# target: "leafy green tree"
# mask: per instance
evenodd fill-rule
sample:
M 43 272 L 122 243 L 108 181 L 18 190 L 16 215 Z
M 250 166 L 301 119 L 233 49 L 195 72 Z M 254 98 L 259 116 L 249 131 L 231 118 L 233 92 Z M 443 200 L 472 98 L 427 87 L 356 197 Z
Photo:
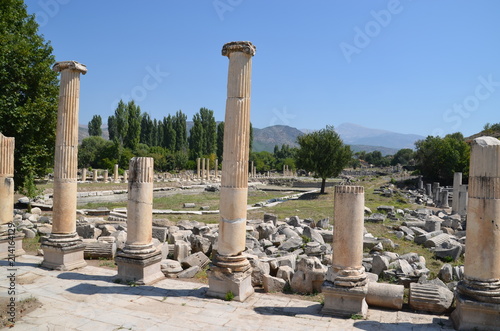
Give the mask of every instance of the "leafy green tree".
M 102 165 L 105 158 L 116 163 L 115 154 L 115 146 L 113 142 L 105 139 L 99 136 L 91 136 L 84 139 L 79 147 L 78 156 L 78 166 L 81 168 L 89 168 L 87 167 L 100 168 Z
M 126 135 L 124 139 L 124 146 L 132 150 L 136 149 L 140 141 L 141 125 L 141 112 L 140 107 L 136 105 L 133 100 L 128 103 L 126 107 L 127 113 L 127 130 Z
M 391 161 L 391 165 L 395 166 L 395 165 L 399 164 L 403 166 L 414 165 L 415 161 L 414 159 L 415 157 L 415 152 L 411 149 L 401 149 L 394 155 L 392 160 Z
M 266 172 L 272 170 L 276 161 L 272 153 L 266 151 L 262 151 L 260 152 L 252 152 L 250 156 L 250 161 L 253 161 L 257 172 Z
M 33 15 L 28 15 L 26 8 L 22 0 L 1 0 L 0 5 L 0 132 L 6 136 L 15 138 L 15 168 L 14 179 L 16 188 L 22 192 L 35 193 L 28 189 L 34 187 L 34 177 L 46 175 L 53 164 L 57 115 L 58 93 L 58 84 L 57 73 L 50 69 L 55 62 L 50 43 L 45 41 L 43 37 L 38 34 L 38 26 Z
M 102 123 L 102 119 L 100 115 L 94 115 L 90 122 L 88 124 L 88 130 L 89 136 L 102 136 L 102 128 L 101 130 Z
M 201 108 L 199 112 L 201 120 L 203 131 L 203 154 L 208 155 L 212 154 L 216 152 L 216 138 L 217 133 L 216 126 L 216 122 L 213 113 L 213 111 L 206 108 Z
M 249 138 L 249 150 L 250 152 L 254 149 L 253 148 L 254 131 L 252 123 L 250 121 Z
M 426 139 L 415 142 L 416 152 L 415 156 L 417 168 L 424 177 L 428 180 L 439 181 L 443 184 L 447 185 L 453 183 L 453 177 L 455 172 L 462 172 L 467 179 L 468 175 L 468 170 L 470 155 L 470 146 L 466 143 L 462 134 L 458 132 L 453 134 L 447 134 L 444 138 L 431 136 L 426 137 Z
M 203 125 L 202 119 L 200 114 L 196 113 L 193 117 L 193 126 L 190 130 L 189 142 L 189 146 L 190 158 L 194 160 L 204 155 L 204 146 L 205 148 L 204 133 L 205 129 Z
M 124 142 L 126 138 L 128 130 L 128 112 L 127 107 L 124 102 L 120 100 L 115 111 L 114 118 L 115 116 L 116 128 L 116 135 L 115 139 L 122 147 L 124 144 Z
M 287 165 L 291 170 L 296 169 L 295 162 L 294 162 L 296 150 L 298 149 L 290 147 L 288 144 L 283 144 L 280 149 L 277 144 L 276 146 L 275 144 L 273 155 L 275 159 L 274 165 L 274 169 L 280 171 L 283 169 L 283 165 Z
M 109 138 L 111 141 L 115 141 L 118 135 L 117 130 L 116 124 L 116 120 L 114 115 L 112 115 L 108 117 L 108 122 L 107 120 L 108 128 Z
M 220 122 L 217 127 L 216 149 L 216 154 L 220 164 L 222 163 L 223 157 L 223 152 L 224 132 L 224 122 Z
M 141 122 L 140 143 L 150 146 L 152 145 L 152 126 L 153 124 L 149 114 L 147 113 L 142 114 Z
M 296 152 L 296 163 L 298 167 L 310 172 L 314 172 L 314 176 L 322 179 L 321 193 L 325 193 L 326 179 L 330 177 L 337 177 L 351 159 L 352 153 L 349 146 L 345 145 L 339 136 L 334 130 L 333 126 L 325 126 L 327 128 L 297 137 L 299 148 Z
M 173 118 L 170 114 L 166 117 L 164 117 L 163 122 L 164 132 L 163 130 L 164 136 L 163 143 L 165 148 L 167 148 L 170 152 L 175 151 L 176 147 L 176 131 L 175 131 Z
M 158 120 L 157 123 L 157 146 L 163 146 L 164 144 L 164 127 L 163 122 L 162 120 Z
M 153 122 L 151 129 L 151 134 L 152 138 L 151 141 L 151 145 L 149 146 L 158 146 L 158 123 L 157 119 L 154 119 Z
M 188 144 L 187 137 L 187 115 L 183 114 L 181 110 L 179 110 L 176 114 L 174 118 L 174 127 L 176 134 L 176 146 L 175 151 L 186 151 L 187 149 Z

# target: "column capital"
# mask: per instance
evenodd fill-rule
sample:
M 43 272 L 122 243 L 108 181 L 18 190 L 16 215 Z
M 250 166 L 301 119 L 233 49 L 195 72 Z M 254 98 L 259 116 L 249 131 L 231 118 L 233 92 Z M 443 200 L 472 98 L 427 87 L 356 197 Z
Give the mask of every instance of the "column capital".
M 228 56 L 228 58 L 230 54 L 234 52 L 242 52 L 247 54 L 251 56 L 255 56 L 256 48 L 251 42 L 247 41 L 237 41 L 235 42 L 231 42 L 224 44 L 223 48 L 222 49 L 222 55 L 224 56 Z
M 53 71 L 60 72 L 61 72 L 65 70 L 70 70 L 79 72 L 85 75 L 87 72 L 87 68 L 85 65 L 75 61 L 64 61 L 60 62 L 56 62 L 53 67 Z

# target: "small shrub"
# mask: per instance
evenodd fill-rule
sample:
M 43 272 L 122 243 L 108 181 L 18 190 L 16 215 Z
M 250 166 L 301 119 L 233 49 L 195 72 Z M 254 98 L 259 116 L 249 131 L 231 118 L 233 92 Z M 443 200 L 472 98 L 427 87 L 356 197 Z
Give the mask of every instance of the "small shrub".
M 231 301 L 233 300 L 235 296 L 233 292 L 232 291 L 228 291 L 225 296 L 224 300 L 227 301 Z

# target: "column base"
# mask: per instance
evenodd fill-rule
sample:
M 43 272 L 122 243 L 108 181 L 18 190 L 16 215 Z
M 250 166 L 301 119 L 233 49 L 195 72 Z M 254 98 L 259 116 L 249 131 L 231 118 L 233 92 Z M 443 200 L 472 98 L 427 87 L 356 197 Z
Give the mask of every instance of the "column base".
M 128 254 L 123 252 L 116 254 L 115 261 L 118 267 L 118 273 L 116 278 L 128 283 L 129 281 L 139 285 L 149 285 L 165 278 L 164 274 L 162 273 L 160 264 L 162 257 L 160 251 L 153 251 L 155 252 L 144 254 Z
M 324 305 L 322 310 L 322 314 L 344 317 L 350 317 L 353 315 L 360 315 L 364 318 L 366 317 L 368 310 L 368 306 L 366 302 L 367 289 L 367 285 L 355 287 L 345 287 L 335 286 L 331 281 L 324 281 L 322 288 L 322 292 L 324 296 Z
M 7 236 L 0 236 L 0 259 L 6 259 L 14 257 L 20 256 L 26 253 L 22 247 L 22 241 L 24 237 L 24 233 L 17 233 L 14 238 Z M 12 240 L 15 243 L 12 246 Z
M 251 281 L 251 276 L 252 270 L 251 268 L 245 271 L 228 273 L 221 270 L 215 266 L 211 265 L 210 270 L 207 271 L 209 284 L 209 288 L 206 294 L 208 296 L 228 300 L 232 299 L 236 301 L 243 302 L 254 293 L 254 290 Z M 233 298 L 229 298 L 232 296 L 228 293 L 231 292 L 234 296 Z
M 450 318 L 456 330 L 498 330 L 498 326 L 500 325 L 500 304 L 482 302 L 470 300 L 459 294 L 456 294 L 456 308 L 451 315 Z
M 44 259 L 41 266 L 49 269 L 67 271 L 84 267 L 87 265 L 83 257 L 85 246 L 76 232 L 75 233 L 63 234 L 52 233 L 49 238 L 42 243 L 41 247 L 44 253 Z

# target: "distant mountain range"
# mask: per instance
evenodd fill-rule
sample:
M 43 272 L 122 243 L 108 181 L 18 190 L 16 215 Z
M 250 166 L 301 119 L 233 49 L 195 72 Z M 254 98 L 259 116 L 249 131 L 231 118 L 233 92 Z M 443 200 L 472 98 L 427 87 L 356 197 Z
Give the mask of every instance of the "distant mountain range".
M 415 141 L 426 138 L 422 136 L 413 134 L 404 134 L 383 130 L 369 128 L 350 123 L 344 123 L 334 128 L 346 144 L 349 144 L 354 152 L 362 151 L 371 152 L 376 150 L 380 151 L 383 155 L 391 155 L 396 153 L 399 149 L 406 148 L 414 148 Z M 294 147 L 298 146 L 296 140 L 298 136 L 312 130 L 301 130 L 289 126 L 281 125 L 276 125 L 260 129 L 254 127 L 254 134 L 253 151 L 266 151 L 273 152 L 275 144 L 279 146 L 286 144 Z M 88 129 L 86 125 L 79 125 L 79 140 L 80 142 L 86 137 L 88 137 Z M 107 127 L 103 127 L 103 138 L 108 139 L 109 135 Z M 191 121 L 187 123 L 188 130 L 192 125 Z
M 355 145 L 362 145 L 379 146 L 396 149 L 411 148 L 411 149 L 415 148 L 414 143 L 418 140 L 425 139 L 424 136 L 413 134 L 403 134 L 390 131 L 369 128 L 350 123 L 343 123 L 335 128 L 335 130 L 340 136 L 346 144 Z

